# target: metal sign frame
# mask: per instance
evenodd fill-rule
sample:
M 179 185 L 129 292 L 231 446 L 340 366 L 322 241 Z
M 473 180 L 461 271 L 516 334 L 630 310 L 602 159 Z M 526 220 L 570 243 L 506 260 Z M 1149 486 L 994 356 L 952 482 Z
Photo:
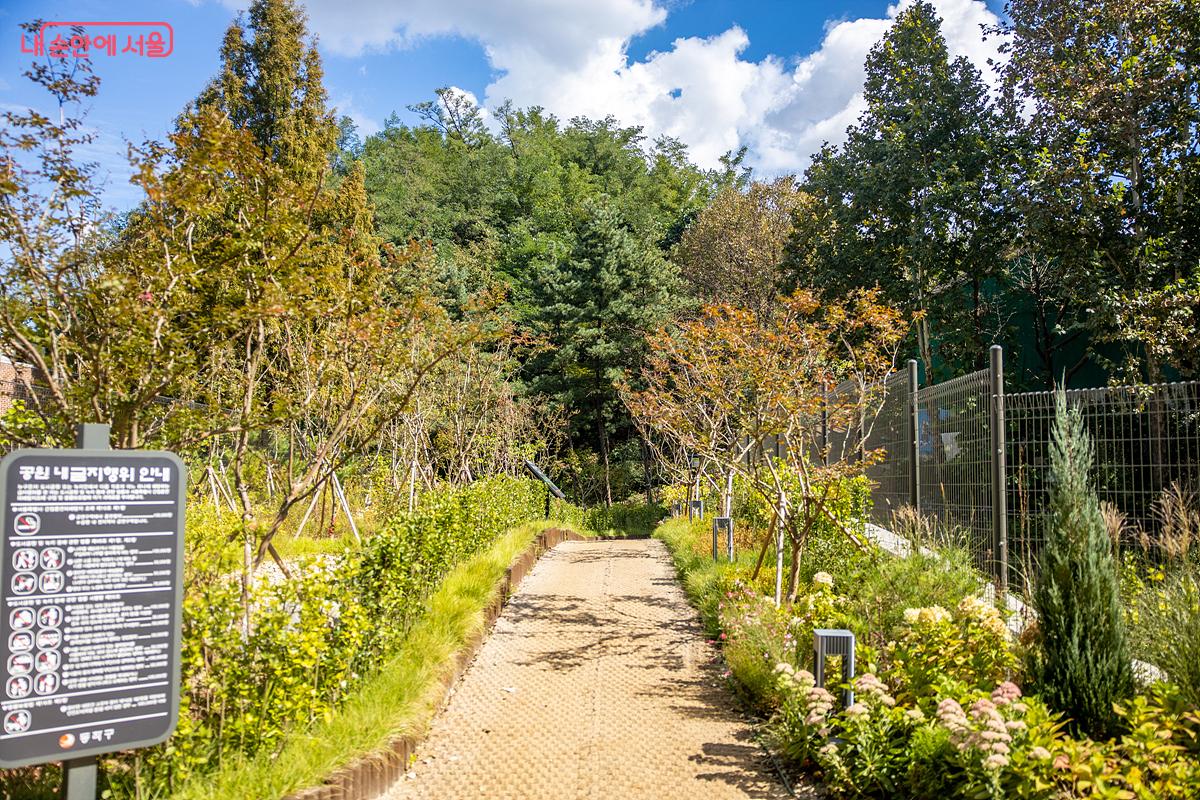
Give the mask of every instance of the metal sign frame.
M 561 500 L 565 500 L 566 496 L 536 464 L 530 460 L 525 460 L 524 465 L 534 478 L 538 479 L 546 485 L 551 495 L 556 498 Z
M 113 451 L 108 448 L 108 425 L 85 425 L 80 427 L 76 449 L 22 449 L 11 452 L 0 461 L 0 524 L 0 544 L 4 547 L 0 562 L 0 585 L 7 597 L 10 574 L 14 572 L 7 555 L 10 537 L 8 483 L 9 473 L 15 464 L 30 457 L 87 460 L 119 459 L 123 466 L 138 461 L 169 462 L 177 472 L 171 498 L 175 503 L 174 536 L 170 538 L 172 548 L 171 563 L 173 585 L 168 590 L 173 603 L 167 652 L 167 714 L 163 729 L 151 736 L 137 740 L 103 741 L 94 745 L 10 758 L 6 756 L 0 740 L 0 768 L 9 768 L 65 760 L 68 787 L 71 782 L 71 772 L 81 770 L 91 775 L 79 774 L 69 793 L 64 785 L 64 796 L 87 796 L 86 791 L 76 793 L 76 788 L 94 782 L 95 756 L 118 751 L 153 746 L 169 738 L 177 726 L 180 703 L 184 538 L 188 468 L 176 454 L 164 451 L 130 450 Z M 8 659 L 0 659 L 0 687 L 7 682 L 9 675 Z M 97 721 L 92 723 L 80 722 L 80 728 L 111 724 Z M 119 536 L 118 532 L 97 530 L 97 536 Z M 136 531 L 125 535 L 136 536 Z

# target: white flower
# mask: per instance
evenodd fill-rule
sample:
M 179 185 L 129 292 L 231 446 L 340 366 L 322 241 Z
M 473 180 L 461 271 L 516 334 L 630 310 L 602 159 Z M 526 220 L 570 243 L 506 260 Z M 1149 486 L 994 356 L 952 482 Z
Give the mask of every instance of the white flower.
M 834 579 L 828 572 L 820 571 L 813 575 L 812 582 L 814 585 L 832 588 L 834 584 Z
M 1009 760 L 1005 755 L 997 754 L 993 754 L 984 759 L 983 766 L 986 769 L 999 769 L 1009 764 Z

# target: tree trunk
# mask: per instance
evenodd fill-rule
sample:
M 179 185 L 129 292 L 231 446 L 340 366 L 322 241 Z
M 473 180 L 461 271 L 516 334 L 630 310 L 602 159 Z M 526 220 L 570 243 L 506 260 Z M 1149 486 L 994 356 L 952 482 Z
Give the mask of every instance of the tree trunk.
M 786 497 L 781 493 L 778 499 L 777 517 L 778 521 L 776 536 L 776 565 L 774 603 L 777 608 L 781 606 L 782 596 L 782 587 L 785 545 L 785 533 L 787 521 Z
M 655 500 L 653 483 L 651 474 L 652 466 L 652 462 L 649 445 L 644 435 L 639 437 L 643 468 L 647 503 L 652 506 L 655 505 Z
M 603 401 L 599 401 L 596 408 L 598 434 L 603 467 L 604 481 L 604 495 L 606 508 L 612 505 L 612 497 L 607 433 L 603 410 Z
M 732 500 L 734 477 L 734 471 L 730 468 L 726 475 L 725 489 L 722 495 L 722 516 L 732 519 Z

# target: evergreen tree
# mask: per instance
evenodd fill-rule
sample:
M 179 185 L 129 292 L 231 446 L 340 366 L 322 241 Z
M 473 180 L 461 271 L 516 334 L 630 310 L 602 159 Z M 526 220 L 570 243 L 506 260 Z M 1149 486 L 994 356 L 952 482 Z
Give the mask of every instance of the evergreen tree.
M 792 286 L 811 288 L 830 298 L 842 298 L 855 289 L 880 286 L 888 303 L 905 311 L 924 313 L 915 328 L 917 349 L 928 375 L 951 375 L 980 366 L 987 347 L 1000 332 L 1006 317 L 994 302 L 1003 262 L 1005 216 L 995 207 L 996 190 L 1003 174 L 1003 150 L 997 118 L 978 70 L 963 56 L 951 60 L 937 14 L 929 2 L 918 2 L 901 13 L 885 37 L 872 49 L 867 59 L 864 95 L 867 107 L 841 148 L 827 146 L 815 156 L 802 188 L 815 202 L 799 214 L 787 264 Z
M 627 228 L 618 212 L 603 199 L 585 203 L 583 220 L 578 225 L 575 244 L 569 256 L 543 272 L 534 324 L 552 349 L 534 381 L 538 389 L 558 396 L 572 413 L 572 427 L 589 439 L 587 427 L 592 429 L 604 472 L 604 502 L 612 503 L 610 436 L 621 406 L 615 385 L 640 367 L 645 351 L 645 337 L 670 317 L 676 281 L 675 270 L 654 247 L 637 239 Z
M 1038 616 L 1038 642 L 1031 658 L 1031 671 L 1046 702 L 1069 716 L 1073 728 L 1097 737 L 1114 734 L 1117 723 L 1112 704 L 1129 696 L 1133 690 L 1131 664 L 1119 591 L 1119 575 L 1097 496 L 1088 482 L 1094 453 L 1078 409 L 1068 409 L 1061 390 L 1056 399 L 1056 418 L 1052 433 L 1050 474 L 1052 479 L 1049 532 L 1035 587 L 1034 602 Z
M 221 70 L 179 120 L 185 126 L 196 118 L 189 112 L 215 109 L 227 115 L 235 128 L 247 130 L 270 159 L 284 167 L 295 177 L 323 174 L 338 143 L 339 129 L 333 113 L 327 107 L 327 95 L 322 82 L 323 70 L 315 41 L 307 41 L 306 14 L 293 0 L 255 0 L 248 9 L 248 26 L 239 18 L 228 27 L 221 48 Z

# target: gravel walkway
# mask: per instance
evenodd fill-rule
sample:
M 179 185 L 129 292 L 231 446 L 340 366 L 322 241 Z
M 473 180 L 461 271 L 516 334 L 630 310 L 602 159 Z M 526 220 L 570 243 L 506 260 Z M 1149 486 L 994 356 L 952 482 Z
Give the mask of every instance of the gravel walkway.
M 499 800 L 669 798 L 780 798 L 788 796 L 726 691 L 713 647 L 705 642 L 700 622 L 679 588 L 664 544 L 654 540 L 565 542 L 544 556 L 521 584 L 421 746 L 410 774 L 393 788 L 387 798 L 493 798 Z

